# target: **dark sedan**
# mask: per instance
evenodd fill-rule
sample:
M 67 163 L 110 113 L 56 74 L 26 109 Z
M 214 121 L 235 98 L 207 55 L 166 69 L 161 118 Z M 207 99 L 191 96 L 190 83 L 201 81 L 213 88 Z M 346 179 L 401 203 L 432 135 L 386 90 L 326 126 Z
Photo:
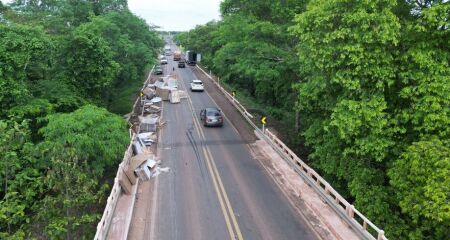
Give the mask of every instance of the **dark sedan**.
M 163 71 L 161 67 L 156 67 L 154 72 L 155 72 L 156 75 L 160 75 L 163 74 Z
M 219 126 L 219 127 L 223 126 L 223 119 L 221 111 L 218 108 L 214 107 L 209 107 L 211 108 L 206 108 L 200 111 L 200 119 L 203 123 L 204 126 Z

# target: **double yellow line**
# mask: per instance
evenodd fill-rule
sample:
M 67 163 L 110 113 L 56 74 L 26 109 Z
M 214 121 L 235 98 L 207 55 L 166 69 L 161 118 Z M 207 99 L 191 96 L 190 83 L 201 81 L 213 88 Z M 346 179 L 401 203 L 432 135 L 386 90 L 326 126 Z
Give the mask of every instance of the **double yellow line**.
M 206 161 L 209 172 L 213 181 L 213 185 L 216 191 L 217 196 L 224 216 L 228 231 L 232 240 L 238 239 L 239 240 L 243 240 L 242 234 L 237 221 L 232 207 L 229 200 L 221 179 L 214 160 L 210 151 L 207 146 L 203 145 L 202 148 Z M 191 100 L 188 95 L 188 103 L 191 110 L 193 116 L 193 120 L 197 133 L 201 139 L 206 140 L 205 135 L 198 119 L 195 114 L 195 111 Z

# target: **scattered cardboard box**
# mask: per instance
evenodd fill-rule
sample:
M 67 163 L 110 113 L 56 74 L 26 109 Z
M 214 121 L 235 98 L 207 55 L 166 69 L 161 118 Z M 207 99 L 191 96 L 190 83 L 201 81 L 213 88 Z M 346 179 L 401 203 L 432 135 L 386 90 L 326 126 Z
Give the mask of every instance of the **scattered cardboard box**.
M 123 170 L 125 174 L 128 178 L 132 185 L 135 185 L 137 182 L 137 178 L 134 172 L 134 169 L 131 168 L 130 165 L 126 165 L 128 166 L 125 166 L 124 170 Z
M 118 175 L 119 180 L 119 184 L 124 192 L 128 195 L 131 194 L 132 189 L 132 185 L 130 181 L 126 175 L 125 175 L 124 171 L 119 171 L 119 177 Z

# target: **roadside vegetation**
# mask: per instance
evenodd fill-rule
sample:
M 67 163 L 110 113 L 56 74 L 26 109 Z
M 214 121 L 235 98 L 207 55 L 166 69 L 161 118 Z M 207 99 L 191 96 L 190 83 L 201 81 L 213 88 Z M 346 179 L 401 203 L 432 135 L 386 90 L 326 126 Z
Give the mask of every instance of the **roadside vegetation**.
M 129 12 L 126 0 L 74 1 L 67 0 L 55 1 L 24 1 L 18 0 L 7 6 L 0 2 L 0 239 L 92 239 L 110 191 L 111 184 L 129 141 L 127 124 L 121 115 L 131 110 L 133 93 L 126 86 L 135 86 L 142 82 L 149 67 L 163 43 L 159 36 L 141 19 Z
M 210 22 L 178 35 L 175 39 L 187 49 L 202 53 L 202 64 L 212 70 L 223 82 L 270 109 L 278 109 L 274 117 L 281 121 L 290 122 L 290 136 L 295 144 L 307 146 L 309 163 L 376 225 L 384 229 L 389 239 L 447 239 L 450 234 L 450 44 L 450 4 L 446 1 L 375 0 L 369 1 L 344 0 L 274 1 L 224 0 L 221 4 L 222 20 Z M 297 111 L 299 117 L 298 130 L 292 125 Z

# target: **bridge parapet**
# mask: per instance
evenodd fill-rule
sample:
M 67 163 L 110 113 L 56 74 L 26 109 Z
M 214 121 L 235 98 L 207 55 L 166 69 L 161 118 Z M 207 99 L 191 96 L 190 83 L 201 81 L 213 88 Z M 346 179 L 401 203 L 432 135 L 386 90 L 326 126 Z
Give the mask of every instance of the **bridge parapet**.
M 133 154 L 132 146 L 136 136 L 134 132 L 140 132 L 138 127 L 131 126 L 129 130 L 131 140 L 129 145 L 126 151 L 125 151 L 123 159 L 118 168 L 117 172 L 111 192 L 107 200 L 107 203 L 104 211 L 102 217 L 97 226 L 97 230 L 95 235 L 94 240 L 103 240 L 107 238 L 109 230 L 110 225 L 120 196 L 123 191 L 119 183 L 119 176 L 123 173 L 125 165 L 128 165 L 131 158 Z M 141 110 L 140 97 L 137 97 L 136 101 L 135 101 L 131 115 L 135 114 L 139 115 L 143 112 Z M 155 66 L 154 65 L 150 71 L 148 76 L 140 92 L 144 91 L 143 90 L 149 82 L 152 73 L 153 73 Z

